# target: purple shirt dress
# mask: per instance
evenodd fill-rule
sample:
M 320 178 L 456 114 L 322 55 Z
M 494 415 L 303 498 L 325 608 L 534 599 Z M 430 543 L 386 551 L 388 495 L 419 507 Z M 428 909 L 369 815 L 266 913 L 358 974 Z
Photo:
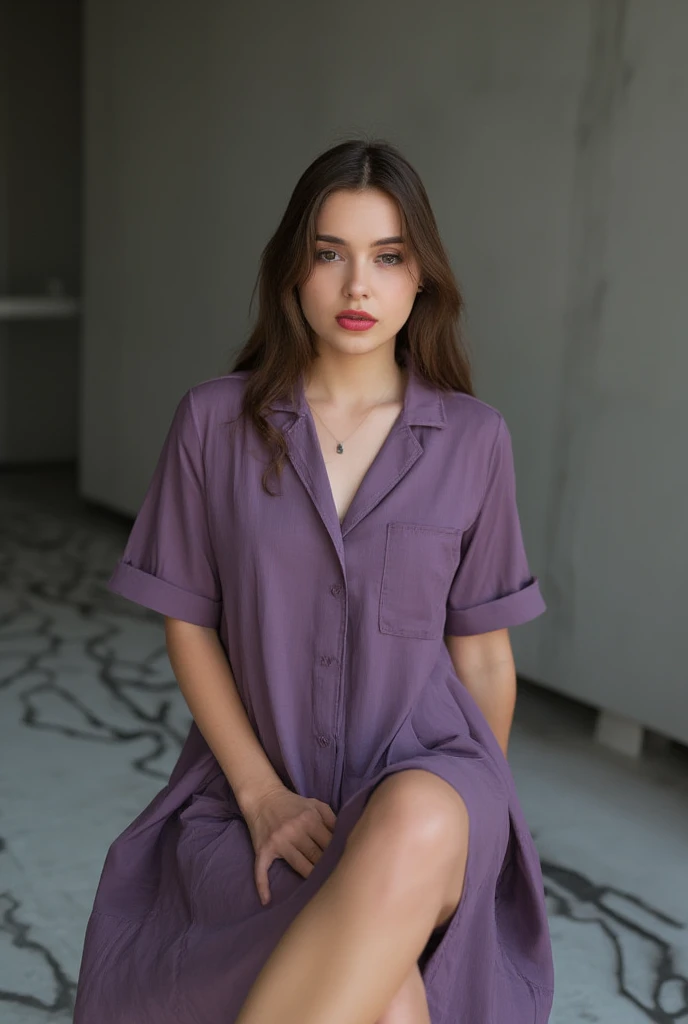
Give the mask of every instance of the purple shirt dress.
M 238 420 L 247 369 L 195 384 L 180 399 L 144 500 L 108 586 L 111 590 L 164 615 L 217 629 L 251 723 L 280 779 L 295 792 L 327 802 L 338 816 L 332 840 L 306 880 L 280 857 L 269 868 L 271 902 L 261 905 L 254 880 L 254 851 L 247 826 L 229 784 L 194 722 L 168 782 L 108 849 L 85 936 L 73 1024 L 232 1024 L 256 976 L 287 927 L 333 870 L 372 790 L 386 775 L 409 768 L 422 768 L 443 778 L 464 798 L 471 819 L 465 888 L 457 911 L 431 937 L 419 960 L 433 1024 L 547 1024 L 553 999 L 553 961 L 539 858 L 518 799 L 511 770 L 479 707 L 457 675 L 442 636 L 476 634 L 524 623 L 546 610 L 537 579 L 529 571 L 518 517 L 510 433 L 500 412 L 475 397 L 430 386 L 411 364 L 402 409 L 340 523 L 301 377 L 294 398 L 275 402 L 267 417 L 285 433 L 289 453 L 277 497 L 267 495 L 260 484 L 268 455 L 251 425 Z

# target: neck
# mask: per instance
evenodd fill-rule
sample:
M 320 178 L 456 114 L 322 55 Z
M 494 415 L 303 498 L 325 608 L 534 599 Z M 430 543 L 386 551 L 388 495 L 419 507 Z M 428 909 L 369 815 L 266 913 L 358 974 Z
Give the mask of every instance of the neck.
M 344 409 L 354 409 L 368 407 L 382 401 L 402 401 L 408 376 L 408 370 L 399 366 L 393 358 L 381 358 L 377 352 L 363 356 L 359 355 L 342 358 L 336 357 L 317 356 L 307 371 L 304 381 L 304 393 L 307 401 Z

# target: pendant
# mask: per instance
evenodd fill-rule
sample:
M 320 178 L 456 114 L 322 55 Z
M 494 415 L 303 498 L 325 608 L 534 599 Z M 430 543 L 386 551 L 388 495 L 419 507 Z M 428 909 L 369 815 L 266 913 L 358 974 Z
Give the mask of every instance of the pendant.
M 342 444 L 340 443 L 339 442 L 336 448 L 336 452 L 341 454 L 344 450 Z

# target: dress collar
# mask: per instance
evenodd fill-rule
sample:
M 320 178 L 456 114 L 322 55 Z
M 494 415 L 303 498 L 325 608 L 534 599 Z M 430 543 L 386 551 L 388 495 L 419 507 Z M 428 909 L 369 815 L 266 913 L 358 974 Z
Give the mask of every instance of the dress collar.
M 431 384 L 419 375 L 411 358 L 409 357 L 409 373 L 400 420 L 409 425 L 445 427 L 447 422 L 441 389 Z M 288 395 L 272 401 L 271 408 L 275 410 L 295 412 L 299 418 L 307 415 L 309 408 L 305 397 L 303 373 L 295 382 L 295 396 L 293 402 Z

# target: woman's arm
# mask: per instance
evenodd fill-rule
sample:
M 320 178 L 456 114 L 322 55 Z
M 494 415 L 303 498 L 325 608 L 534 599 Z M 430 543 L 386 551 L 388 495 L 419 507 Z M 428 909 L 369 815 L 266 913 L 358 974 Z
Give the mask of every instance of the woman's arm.
M 464 636 L 446 635 L 444 639 L 458 676 L 478 704 L 497 739 L 505 757 L 514 713 L 517 692 L 515 667 L 508 629 L 504 628 L 484 633 Z
M 239 695 L 230 666 L 216 630 L 212 628 L 165 616 L 165 634 L 169 660 L 181 691 L 197 725 L 221 767 L 235 795 L 242 812 L 250 812 L 253 805 L 272 789 L 284 786 L 259 742 Z

